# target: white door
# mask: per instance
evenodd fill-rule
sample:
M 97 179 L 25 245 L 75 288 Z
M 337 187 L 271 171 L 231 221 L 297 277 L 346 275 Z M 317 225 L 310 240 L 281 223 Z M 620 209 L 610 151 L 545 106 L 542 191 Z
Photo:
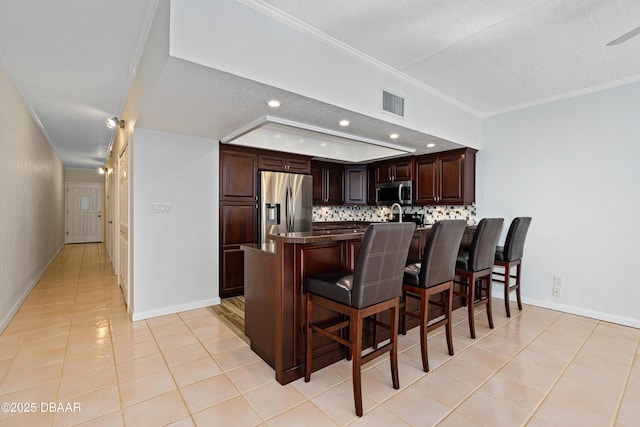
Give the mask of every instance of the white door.
M 102 242 L 102 193 L 103 185 L 95 183 L 67 183 L 67 243 L 77 243 Z
M 124 150 L 119 159 L 118 168 L 119 210 L 119 249 L 118 278 L 127 306 L 129 303 L 128 275 L 128 145 Z

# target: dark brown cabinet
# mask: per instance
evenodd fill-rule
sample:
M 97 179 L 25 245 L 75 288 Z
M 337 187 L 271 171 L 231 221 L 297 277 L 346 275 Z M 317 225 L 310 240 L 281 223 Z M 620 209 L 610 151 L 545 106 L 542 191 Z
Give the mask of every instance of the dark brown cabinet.
M 381 183 L 397 181 L 413 180 L 413 158 L 405 158 L 388 162 L 376 163 L 376 182 Z
M 356 166 L 346 166 L 344 169 L 345 191 L 344 204 L 354 205 L 362 205 L 367 204 L 368 188 L 368 184 L 367 167 L 363 165 Z
M 367 197 L 368 205 L 376 205 L 376 175 L 377 171 L 376 168 L 369 164 L 368 169 L 368 184 L 367 182 L 368 193 Z
M 220 246 L 220 258 L 219 295 L 224 298 L 244 294 L 244 254 L 240 249 L 240 244 L 258 243 L 258 200 L 259 192 L 258 169 L 299 173 L 310 173 L 310 158 L 298 155 L 231 145 L 220 144 L 220 184 L 219 188 L 220 216 L 219 226 Z
M 311 162 L 311 174 L 313 178 L 313 205 L 342 205 L 344 202 L 344 169 L 342 164 L 337 164 L 321 162 Z
M 419 156 L 415 158 L 416 177 L 414 189 L 414 200 L 416 204 L 439 205 L 456 205 L 469 204 L 475 202 L 475 155 L 477 150 L 468 148 L 427 155 Z
M 228 297 L 243 294 L 244 286 L 244 257 L 239 245 L 246 243 L 253 243 L 257 241 L 258 189 L 257 190 L 258 153 L 253 150 L 240 147 L 232 147 L 220 145 L 220 217 L 219 226 L 220 246 L 219 291 L 220 297 Z
M 253 201 L 257 200 L 257 167 L 258 155 L 249 151 L 221 148 L 220 155 L 220 199 L 227 201 Z
M 259 163 L 258 168 L 261 170 L 265 170 L 286 172 L 308 174 L 310 173 L 311 163 L 309 159 L 304 157 L 299 157 L 292 155 L 280 156 L 276 154 L 259 154 Z

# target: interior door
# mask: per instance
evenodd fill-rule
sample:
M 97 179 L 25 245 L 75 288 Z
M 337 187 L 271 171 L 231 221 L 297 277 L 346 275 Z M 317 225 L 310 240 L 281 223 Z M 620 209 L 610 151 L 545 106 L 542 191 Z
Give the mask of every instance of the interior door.
M 78 243 L 101 242 L 102 238 L 102 191 L 103 185 L 96 183 L 68 183 L 67 186 L 67 243 Z
M 118 172 L 119 222 L 119 253 L 118 278 L 126 304 L 129 305 L 128 269 L 128 186 L 128 145 L 124 150 L 119 159 L 118 166 Z

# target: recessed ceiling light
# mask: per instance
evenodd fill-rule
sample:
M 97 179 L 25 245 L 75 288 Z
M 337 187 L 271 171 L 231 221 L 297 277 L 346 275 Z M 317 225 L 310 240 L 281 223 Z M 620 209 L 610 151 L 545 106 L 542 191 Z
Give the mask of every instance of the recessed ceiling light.
M 280 106 L 281 105 L 280 101 L 274 99 L 269 101 L 268 101 L 267 105 L 273 108 L 276 108 Z
M 398 139 L 399 137 L 400 136 L 396 133 L 392 133 L 394 134 L 390 134 L 389 137 L 391 139 Z
M 433 148 L 437 145 L 434 143 L 429 143 L 425 146 L 428 148 Z
M 349 120 L 344 119 L 339 121 L 339 125 L 344 127 L 349 126 L 350 122 Z

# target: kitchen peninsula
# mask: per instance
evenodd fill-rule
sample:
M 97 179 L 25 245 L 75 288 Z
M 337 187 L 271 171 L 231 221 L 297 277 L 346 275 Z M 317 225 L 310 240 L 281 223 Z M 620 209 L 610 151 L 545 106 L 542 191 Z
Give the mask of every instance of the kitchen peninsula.
M 251 348 L 275 370 L 276 380 L 283 385 L 304 376 L 305 346 L 305 318 L 303 284 L 306 277 L 332 271 L 354 269 L 359 253 L 361 241 L 367 224 L 359 223 L 340 228 L 330 227 L 309 232 L 282 233 L 269 235 L 273 243 L 240 245 L 244 253 L 245 297 L 245 333 L 251 342 Z M 314 370 L 327 366 L 347 356 L 343 347 L 325 337 L 317 336 L 314 340 Z M 426 240 L 431 230 L 431 226 L 417 228 L 409 252 L 409 259 L 419 259 Z M 337 315 L 328 311 L 314 310 L 314 322 L 330 321 Z M 469 246 L 475 226 L 468 226 L 461 247 Z M 461 305 L 460 301 L 454 301 L 454 308 Z M 437 317 L 437 310 L 430 314 Z M 365 334 L 365 339 L 370 338 L 370 334 Z

